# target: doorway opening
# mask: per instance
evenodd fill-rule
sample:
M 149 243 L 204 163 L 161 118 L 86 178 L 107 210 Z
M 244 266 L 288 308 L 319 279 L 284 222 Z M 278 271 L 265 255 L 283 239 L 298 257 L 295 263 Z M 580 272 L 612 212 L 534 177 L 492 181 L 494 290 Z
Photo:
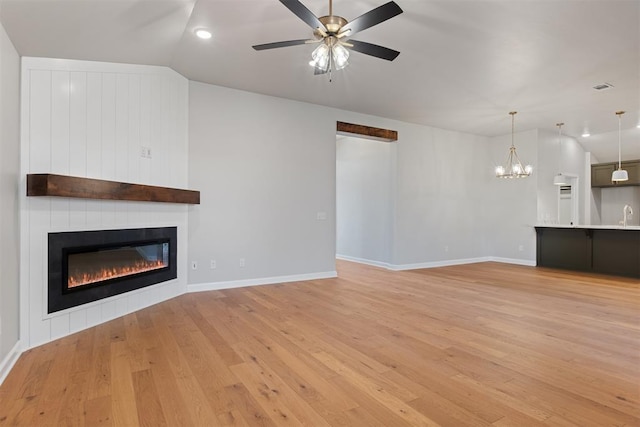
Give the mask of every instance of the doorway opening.
M 390 261 L 391 234 L 392 184 L 392 151 L 395 147 L 390 144 L 353 137 L 336 136 L 336 252 L 337 258 L 386 267 Z
M 391 262 L 392 252 L 393 211 L 395 192 L 396 145 L 392 143 L 398 140 L 398 132 L 392 130 L 342 122 L 337 122 L 336 149 L 336 258 L 384 267 L 388 267 Z
M 565 175 L 568 179 L 568 184 L 566 185 L 559 186 L 557 195 L 558 199 L 558 223 L 561 225 L 578 225 L 580 220 L 579 216 L 578 177 Z

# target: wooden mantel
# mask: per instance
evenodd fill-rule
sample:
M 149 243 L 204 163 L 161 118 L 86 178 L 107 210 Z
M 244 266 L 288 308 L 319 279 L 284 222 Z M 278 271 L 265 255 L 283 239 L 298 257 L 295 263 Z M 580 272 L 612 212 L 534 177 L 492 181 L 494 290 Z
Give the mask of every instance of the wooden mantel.
M 200 192 L 198 191 L 171 188 L 86 178 L 52 174 L 27 174 L 27 196 L 48 196 L 95 199 L 161 202 L 191 204 L 200 204 Z
M 349 123 L 337 121 L 337 133 L 341 135 L 352 136 L 387 142 L 393 142 L 398 140 L 398 133 L 397 131 Z

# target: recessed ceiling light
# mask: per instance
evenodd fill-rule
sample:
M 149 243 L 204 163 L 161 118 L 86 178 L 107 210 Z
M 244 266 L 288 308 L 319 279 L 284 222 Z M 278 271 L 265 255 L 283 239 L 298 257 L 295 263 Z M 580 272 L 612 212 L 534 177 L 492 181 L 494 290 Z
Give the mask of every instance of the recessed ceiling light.
M 581 136 L 585 138 L 588 137 L 590 137 L 590 133 L 586 132 L 581 135 Z
M 212 33 L 208 30 L 200 28 L 200 29 L 195 30 L 195 32 L 196 36 L 202 39 L 209 39 L 212 37 Z

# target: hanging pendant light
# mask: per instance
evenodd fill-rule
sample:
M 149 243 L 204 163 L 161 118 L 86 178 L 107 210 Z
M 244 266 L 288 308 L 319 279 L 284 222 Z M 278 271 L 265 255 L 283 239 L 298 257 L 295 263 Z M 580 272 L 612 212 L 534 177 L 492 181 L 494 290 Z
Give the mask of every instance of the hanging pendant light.
M 618 169 L 613 172 L 612 177 L 612 181 L 615 182 L 628 181 L 628 171 L 621 169 L 621 118 L 625 111 L 619 111 L 615 113 L 618 117 L 619 125 L 619 133 L 618 144 L 619 154 Z
M 553 184 L 559 186 L 568 185 L 566 177 L 562 174 L 562 127 L 565 123 L 557 123 L 556 125 L 559 130 L 558 143 L 559 141 L 559 173 L 554 177 Z
M 501 178 L 517 178 L 530 176 L 532 172 L 532 166 L 530 165 L 523 166 L 516 152 L 516 149 L 514 143 L 514 117 L 517 112 L 513 111 L 508 113 L 510 114 L 512 119 L 511 134 L 511 145 L 505 166 L 496 166 L 495 171 L 496 177 Z

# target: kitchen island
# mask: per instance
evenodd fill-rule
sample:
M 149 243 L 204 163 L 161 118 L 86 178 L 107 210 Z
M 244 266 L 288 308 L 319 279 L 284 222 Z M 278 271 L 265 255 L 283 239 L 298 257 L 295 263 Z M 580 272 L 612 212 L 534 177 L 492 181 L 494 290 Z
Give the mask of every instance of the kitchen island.
M 539 225 L 535 227 L 537 239 L 537 266 L 548 267 L 640 278 L 640 226 L 555 226 Z

